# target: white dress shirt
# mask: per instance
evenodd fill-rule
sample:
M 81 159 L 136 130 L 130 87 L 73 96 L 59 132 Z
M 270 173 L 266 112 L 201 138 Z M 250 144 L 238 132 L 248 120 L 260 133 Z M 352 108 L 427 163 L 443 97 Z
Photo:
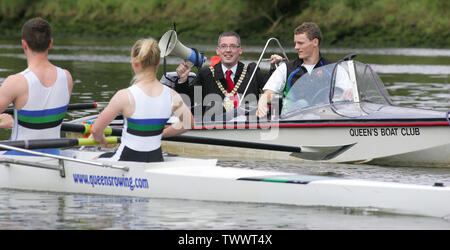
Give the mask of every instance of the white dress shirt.
M 222 64 L 221 63 L 223 73 L 224 75 L 225 80 L 226 78 L 226 71 L 230 70 L 232 71 L 232 75 L 231 73 L 230 77 L 234 84 L 234 79 L 237 68 L 237 64 L 236 64 L 231 68 L 229 69 Z

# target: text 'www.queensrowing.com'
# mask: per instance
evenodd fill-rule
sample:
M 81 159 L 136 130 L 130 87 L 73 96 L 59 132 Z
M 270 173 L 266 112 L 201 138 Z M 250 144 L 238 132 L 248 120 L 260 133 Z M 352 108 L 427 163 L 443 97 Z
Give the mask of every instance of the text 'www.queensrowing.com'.
M 74 183 L 79 184 L 83 184 L 92 185 L 93 189 L 96 186 L 109 186 L 114 187 L 129 188 L 132 192 L 135 188 L 138 189 L 149 189 L 149 184 L 148 179 L 144 178 L 137 178 L 121 176 L 120 177 L 114 176 L 91 175 L 83 174 L 78 174 L 74 173 L 73 176 Z

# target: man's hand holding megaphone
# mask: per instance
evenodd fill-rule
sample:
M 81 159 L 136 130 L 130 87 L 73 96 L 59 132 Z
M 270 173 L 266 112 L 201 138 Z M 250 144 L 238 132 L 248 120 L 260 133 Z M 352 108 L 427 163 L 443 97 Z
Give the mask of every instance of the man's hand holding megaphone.
M 189 63 L 185 61 L 184 60 L 176 69 L 176 71 L 178 75 L 179 79 L 178 83 L 183 83 L 187 82 L 189 74 L 190 70 L 191 72 L 191 67 Z
M 191 70 L 191 65 L 189 62 L 185 61 L 183 61 L 176 69 L 177 74 L 179 78 L 179 83 L 185 83 L 188 79 L 189 73 Z M 221 60 L 219 56 L 212 56 L 210 60 L 210 66 L 212 66 L 212 67 L 219 63 L 220 63 Z

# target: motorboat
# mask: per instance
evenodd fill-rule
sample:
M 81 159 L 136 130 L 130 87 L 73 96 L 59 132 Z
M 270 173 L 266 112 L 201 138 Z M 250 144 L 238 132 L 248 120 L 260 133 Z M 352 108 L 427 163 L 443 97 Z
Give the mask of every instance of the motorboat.
M 196 121 L 195 127 L 182 136 L 194 138 L 183 143 L 179 140 L 164 142 L 164 150 L 183 155 L 207 155 L 213 157 L 231 156 L 236 157 L 255 157 L 309 160 L 342 163 L 368 163 L 398 166 L 450 166 L 450 112 L 399 106 L 392 102 L 381 79 L 368 64 L 356 61 L 351 58 L 317 68 L 299 78 L 286 94 L 273 103 L 272 113 L 266 119 L 260 119 L 255 116 L 256 104 L 242 100 L 238 108 L 222 115 L 216 113 L 214 119 L 204 114 L 194 114 Z

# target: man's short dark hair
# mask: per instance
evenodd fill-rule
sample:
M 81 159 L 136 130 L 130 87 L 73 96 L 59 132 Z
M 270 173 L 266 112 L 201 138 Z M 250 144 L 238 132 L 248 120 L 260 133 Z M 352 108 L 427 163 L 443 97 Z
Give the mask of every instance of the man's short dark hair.
M 322 40 L 322 33 L 319 27 L 316 23 L 308 22 L 304 22 L 294 30 L 294 34 L 296 35 L 300 34 L 305 33 L 308 38 L 308 39 L 312 40 L 315 38 L 317 38 L 320 46 L 320 44 Z
M 22 39 L 26 41 L 31 50 L 35 52 L 44 52 L 49 48 L 51 40 L 52 31 L 49 23 L 45 20 L 39 17 L 28 20 L 23 26 L 21 33 Z
M 241 44 L 240 37 L 236 32 L 232 31 L 226 31 L 222 33 L 221 33 L 218 39 L 218 43 L 220 46 L 220 39 L 223 37 L 227 37 L 232 36 L 237 38 L 239 45 Z

